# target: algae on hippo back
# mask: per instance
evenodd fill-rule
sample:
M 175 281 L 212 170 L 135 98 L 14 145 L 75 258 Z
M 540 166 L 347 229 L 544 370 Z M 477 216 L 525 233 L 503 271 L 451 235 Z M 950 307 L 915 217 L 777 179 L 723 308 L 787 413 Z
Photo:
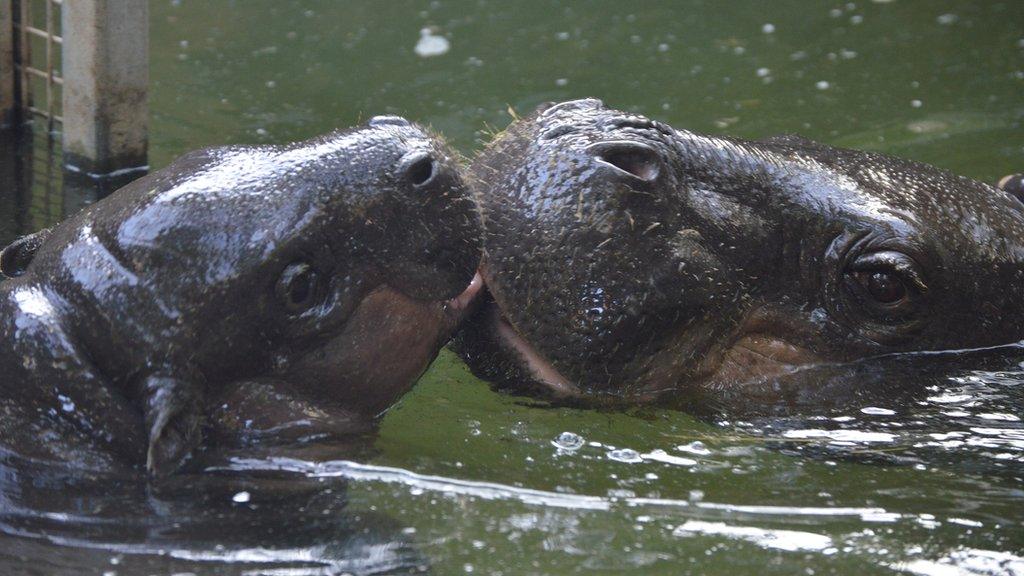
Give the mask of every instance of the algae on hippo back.
M 266 430 L 314 404 L 328 415 L 324 425 L 343 430 L 363 429 L 414 382 L 449 336 L 473 291 L 467 289 L 479 259 L 479 227 L 475 207 L 464 186 L 452 152 L 421 128 L 399 117 L 376 117 L 362 128 L 336 132 L 295 145 L 215 148 L 186 154 L 165 168 L 131 184 L 53 228 L 16 242 L 0 256 L 4 274 L 15 277 L 0 284 L 0 366 L 6 377 L 0 384 L 0 445 L 24 457 L 97 466 L 141 463 L 158 476 L 173 472 L 199 442 L 207 403 L 228 398 L 262 417 Z M 238 395 L 237 390 L 258 390 L 296 410 L 263 409 Z
M 991 186 L 919 163 L 873 153 L 835 148 L 791 135 L 752 141 L 693 134 L 638 115 L 612 110 L 593 98 L 549 106 L 514 124 L 475 158 L 469 174 L 483 212 L 485 256 L 481 269 L 492 302 L 481 308 L 458 337 L 460 351 L 477 373 L 504 386 L 539 385 L 547 394 L 647 400 L 697 392 L 792 399 L 780 382 L 798 382 L 804 368 L 901 352 L 951 350 L 1009 344 L 1024 337 L 1024 203 Z

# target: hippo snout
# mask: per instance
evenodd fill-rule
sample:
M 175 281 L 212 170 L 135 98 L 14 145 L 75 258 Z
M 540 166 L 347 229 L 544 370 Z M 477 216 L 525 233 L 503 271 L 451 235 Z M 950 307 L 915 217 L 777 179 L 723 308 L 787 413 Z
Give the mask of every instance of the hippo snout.
M 410 185 L 410 193 L 396 210 L 417 215 L 395 232 L 391 240 L 402 255 L 390 265 L 388 284 L 414 299 L 433 300 L 453 298 L 465 290 L 480 261 L 480 241 L 481 231 L 476 203 L 464 185 L 460 168 L 450 155 L 436 152 L 416 152 L 403 159 L 400 168 L 402 178 Z

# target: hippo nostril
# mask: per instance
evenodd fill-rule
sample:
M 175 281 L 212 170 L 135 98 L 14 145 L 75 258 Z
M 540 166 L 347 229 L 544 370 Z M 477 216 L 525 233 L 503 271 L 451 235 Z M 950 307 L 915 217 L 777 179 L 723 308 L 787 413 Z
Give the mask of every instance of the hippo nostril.
M 603 164 L 608 165 L 620 172 L 646 182 L 652 182 L 659 177 L 662 167 L 662 161 L 657 151 L 648 145 L 637 142 L 625 141 L 597 142 L 586 149 L 592 153 L 597 161 Z
M 400 116 L 394 115 L 379 115 L 373 117 L 368 120 L 367 124 L 372 127 L 377 127 L 390 125 L 407 127 L 412 125 L 410 121 Z
M 430 183 L 435 177 L 437 170 L 436 163 L 433 157 L 426 153 L 420 152 L 407 157 L 403 160 L 401 170 L 406 180 L 416 187 L 421 187 Z

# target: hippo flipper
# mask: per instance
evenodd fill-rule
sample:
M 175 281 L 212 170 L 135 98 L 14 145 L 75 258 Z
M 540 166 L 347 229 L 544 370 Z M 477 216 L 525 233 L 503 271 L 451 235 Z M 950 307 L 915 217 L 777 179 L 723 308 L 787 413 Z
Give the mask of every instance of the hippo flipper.
M 146 466 L 149 473 L 156 478 L 165 477 L 177 471 L 201 441 L 202 415 L 200 400 L 195 392 L 197 388 L 193 382 L 187 382 L 171 376 L 153 375 L 145 379 L 142 389 L 144 396 L 143 406 L 146 428 L 149 435 Z
M 0 251 L 0 274 L 13 278 L 23 274 L 34 257 L 37 250 L 52 235 L 52 229 L 47 228 L 17 239 Z

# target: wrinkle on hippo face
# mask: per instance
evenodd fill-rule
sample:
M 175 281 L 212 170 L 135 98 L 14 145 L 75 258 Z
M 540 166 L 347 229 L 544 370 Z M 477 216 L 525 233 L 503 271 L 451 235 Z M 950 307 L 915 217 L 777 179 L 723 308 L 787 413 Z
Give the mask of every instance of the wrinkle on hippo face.
M 1021 292 L 1024 287 L 1024 216 L 1020 202 L 987 185 L 922 164 L 870 153 L 833 148 L 790 135 L 757 142 L 705 136 L 675 129 L 637 115 L 608 109 L 598 100 L 581 100 L 550 106 L 509 126 L 475 159 L 470 170 L 485 222 L 483 274 L 491 299 L 459 339 L 459 349 L 480 374 L 513 386 L 516 379 L 540 382 L 557 395 L 609 394 L 643 398 L 678 389 L 732 388 L 823 362 L 842 362 L 891 352 L 958 349 L 1010 343 L 1024 335 Z

